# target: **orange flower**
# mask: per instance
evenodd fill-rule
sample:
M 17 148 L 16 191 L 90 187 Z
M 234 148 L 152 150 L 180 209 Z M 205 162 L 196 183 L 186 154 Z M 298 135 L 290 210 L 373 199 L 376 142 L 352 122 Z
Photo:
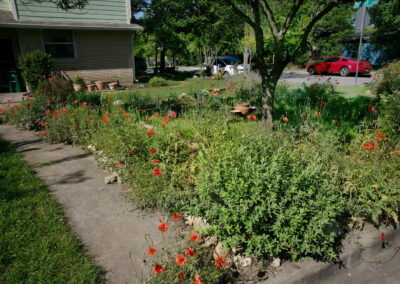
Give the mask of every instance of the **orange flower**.
M 184 272 L 180 272 L 178 275 L 178 279 L 182 281 L 184 281 L 186 278 Z
M 204 284 L 204 283 L 200 278 L 198 274 L 195 274 L 194 276 L 194 280 L 193 284 Z
M 187 259 L 184 255 L 180 254 L 178 254 L 175 260 L 176 262 L 179 266 L 183 266 L 186 263 Z
M 114 165 L 117 167 L 121 167 L 121 164 L 122 163 L 118 162 Z
M 130 118 L 126 120 L 129 122 L 132 122 L 132 119 Z
M 394 151 L 390 153 L 393 155 L 399 155 L 400 153 L 400 151 Z
M 162 232 L 166 232 L 168 229 L 168 225 L 162 222 L 161 222 L 158 227 L 158 229 Z
M 109 120 L 109 118 L 107 117 L 103 117 L 102 120 L 103 123 L 107 123 Z
M 319 118 L 321 117 L 323 112 L 320 110 L 319 109 L 316 113 L 316 117 Z
M 107 110 L 104 115 L 107 116 L 109 115 L 109 112 Z
M 227 264 L 226 259 L 223 257 L 219 257 L 215 259 L 215 264 L 216 266 L 221 268 L 225 268 Z
M 376 147 L 376 143 L 374 142 L 369 142 L 371 143 L 364 144 L 362 147 L 362 148 L 372 151 L 374 151 Z
M 190 257 L 194 257 L 195 255 L 195 249 L 193 248 L 187 248 L 185 252 L 186 255 Z
M 87 108 L 88 104 L 87 102 L 83 102 L 82 105 L 83 108 Z
M 182 218 L 182 214 L 177 213 L 173 213 L 175 214 L 172 214 L 172 219 L 176 221 L 178 221 Z
M 153 176 L 161 176 L 162 174 L 162 170 L 160 169 L 154 169 L 153 172 Z
M 161 265 L 156 263 L 153 268 L 154 273 L 159 274 L 164 272 L 165 270 Z
M 149 249 L 148 247 L 147 254 L 150 255 L 154 256 L 156 251 L 156 247 L 150 247 Z
M 157 165 L 161 163 L 160 162 L 159 160 L 153 160 L 152 164 L 153 162 L 153 165 Z
M 379 130 L 376 130 L 377 138 L 378 139 L 382 140 L 386 140 L 389 139 L 385 136 L 381 134 Z
M 177 135 L 179 138 L 182 134 L 182 132 L 178 132 Z
M 197 233 L 193 233 L 190 235 L 190 239 L 195 242 L 199 242 L 200 240 L 200 235 Z
M 287 117 L 282 117 L 281 119 L 282 121 L 287 123 L 289 120 Z

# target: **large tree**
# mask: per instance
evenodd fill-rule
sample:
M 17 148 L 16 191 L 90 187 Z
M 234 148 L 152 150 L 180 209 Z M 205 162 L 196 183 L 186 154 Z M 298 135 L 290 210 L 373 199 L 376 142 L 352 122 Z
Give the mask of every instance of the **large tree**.
M 295 0 L 291 1 L 271 0 L 224 0 L 228 6 L 253 28 L 256 41 L 256 53 L 255 62 L 261 77 L 264 96 L 261 98 L 263 115 L 262 123 L 264 130 L 273 130 L 273 122 L 274 95 L 277 83 L 287 65 L 306 52 L 309 37 L 314 27 L 321 19 L 335 8 L 342 4 L 354 2 L 354 0 Z M 266 57 L 267 50 L 265 46 L 264 29 L 267 28 L 272 40 L 272 45 L 271 49 L 274 60 L 272 66 L 269 68 Z M 267 22 L 267 26 L 263 25 L 264 18 Z

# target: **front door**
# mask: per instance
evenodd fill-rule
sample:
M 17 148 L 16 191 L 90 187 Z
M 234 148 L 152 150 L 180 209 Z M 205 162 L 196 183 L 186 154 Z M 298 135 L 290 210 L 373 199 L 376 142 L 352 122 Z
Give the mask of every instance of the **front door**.
M 8 38 L 0 38 L 0 92 L 9 92 L 9 83 L 10 71 L 16 69 L 16 63 L 13 45 L 12 39 Z

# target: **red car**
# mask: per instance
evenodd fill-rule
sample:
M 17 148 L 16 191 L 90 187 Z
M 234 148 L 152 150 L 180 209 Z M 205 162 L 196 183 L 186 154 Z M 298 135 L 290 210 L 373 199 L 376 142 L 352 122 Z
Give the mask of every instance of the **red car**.
M 332 57 L 324 62 L 320 62 L 309 64 L 307 64 L 306 71 L 311 75 L 326 73 L 340 73 L 341 76 L 347 76 L 351 74 L 356 72 L 357 60 L 346 57 L 340 56 Z M 361 60 L 363 61 L 359 61 L 359 74 L 369 74 L 372 69 L 370 62 L 365 60 Z

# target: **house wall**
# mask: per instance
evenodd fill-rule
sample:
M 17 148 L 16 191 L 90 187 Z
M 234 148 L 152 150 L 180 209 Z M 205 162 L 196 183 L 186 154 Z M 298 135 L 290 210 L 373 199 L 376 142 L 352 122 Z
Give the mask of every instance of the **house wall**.
M 121 24 L 131 23 L 129 17 L 131 11 L 128 11 L 129 6 L 126 0 L 90 0 L 87 6 L 81 10 L 79 9 L 73 9 L 66 11 L 59 8 L 53 3 L 46 1 L 40 3 L 30 0 L 15 0 L 18 17 L 20 21 L 64 22 L 96 23 Z
M 57 70 L 64 71 L 73 81 L 76 76 L 81 76 L 87 83 L 98 80 L 109 81 L 119 81 L 124 84 L 128 84 L 134 82 L 132 41 L 132 33 L 125 31 L 109 31 L 75 30 L 73 32 L 76 55 L 76 59 L 55 60 L 54 64 Z M 18 29 L 19 46 L 22 53 L 27 53 L 36 50 L 44 50 L 43 35 L 42 30 L 36 29 Z
M 9 1 L 10 0 L 0 0 L 0 10 L 10 10 Z

